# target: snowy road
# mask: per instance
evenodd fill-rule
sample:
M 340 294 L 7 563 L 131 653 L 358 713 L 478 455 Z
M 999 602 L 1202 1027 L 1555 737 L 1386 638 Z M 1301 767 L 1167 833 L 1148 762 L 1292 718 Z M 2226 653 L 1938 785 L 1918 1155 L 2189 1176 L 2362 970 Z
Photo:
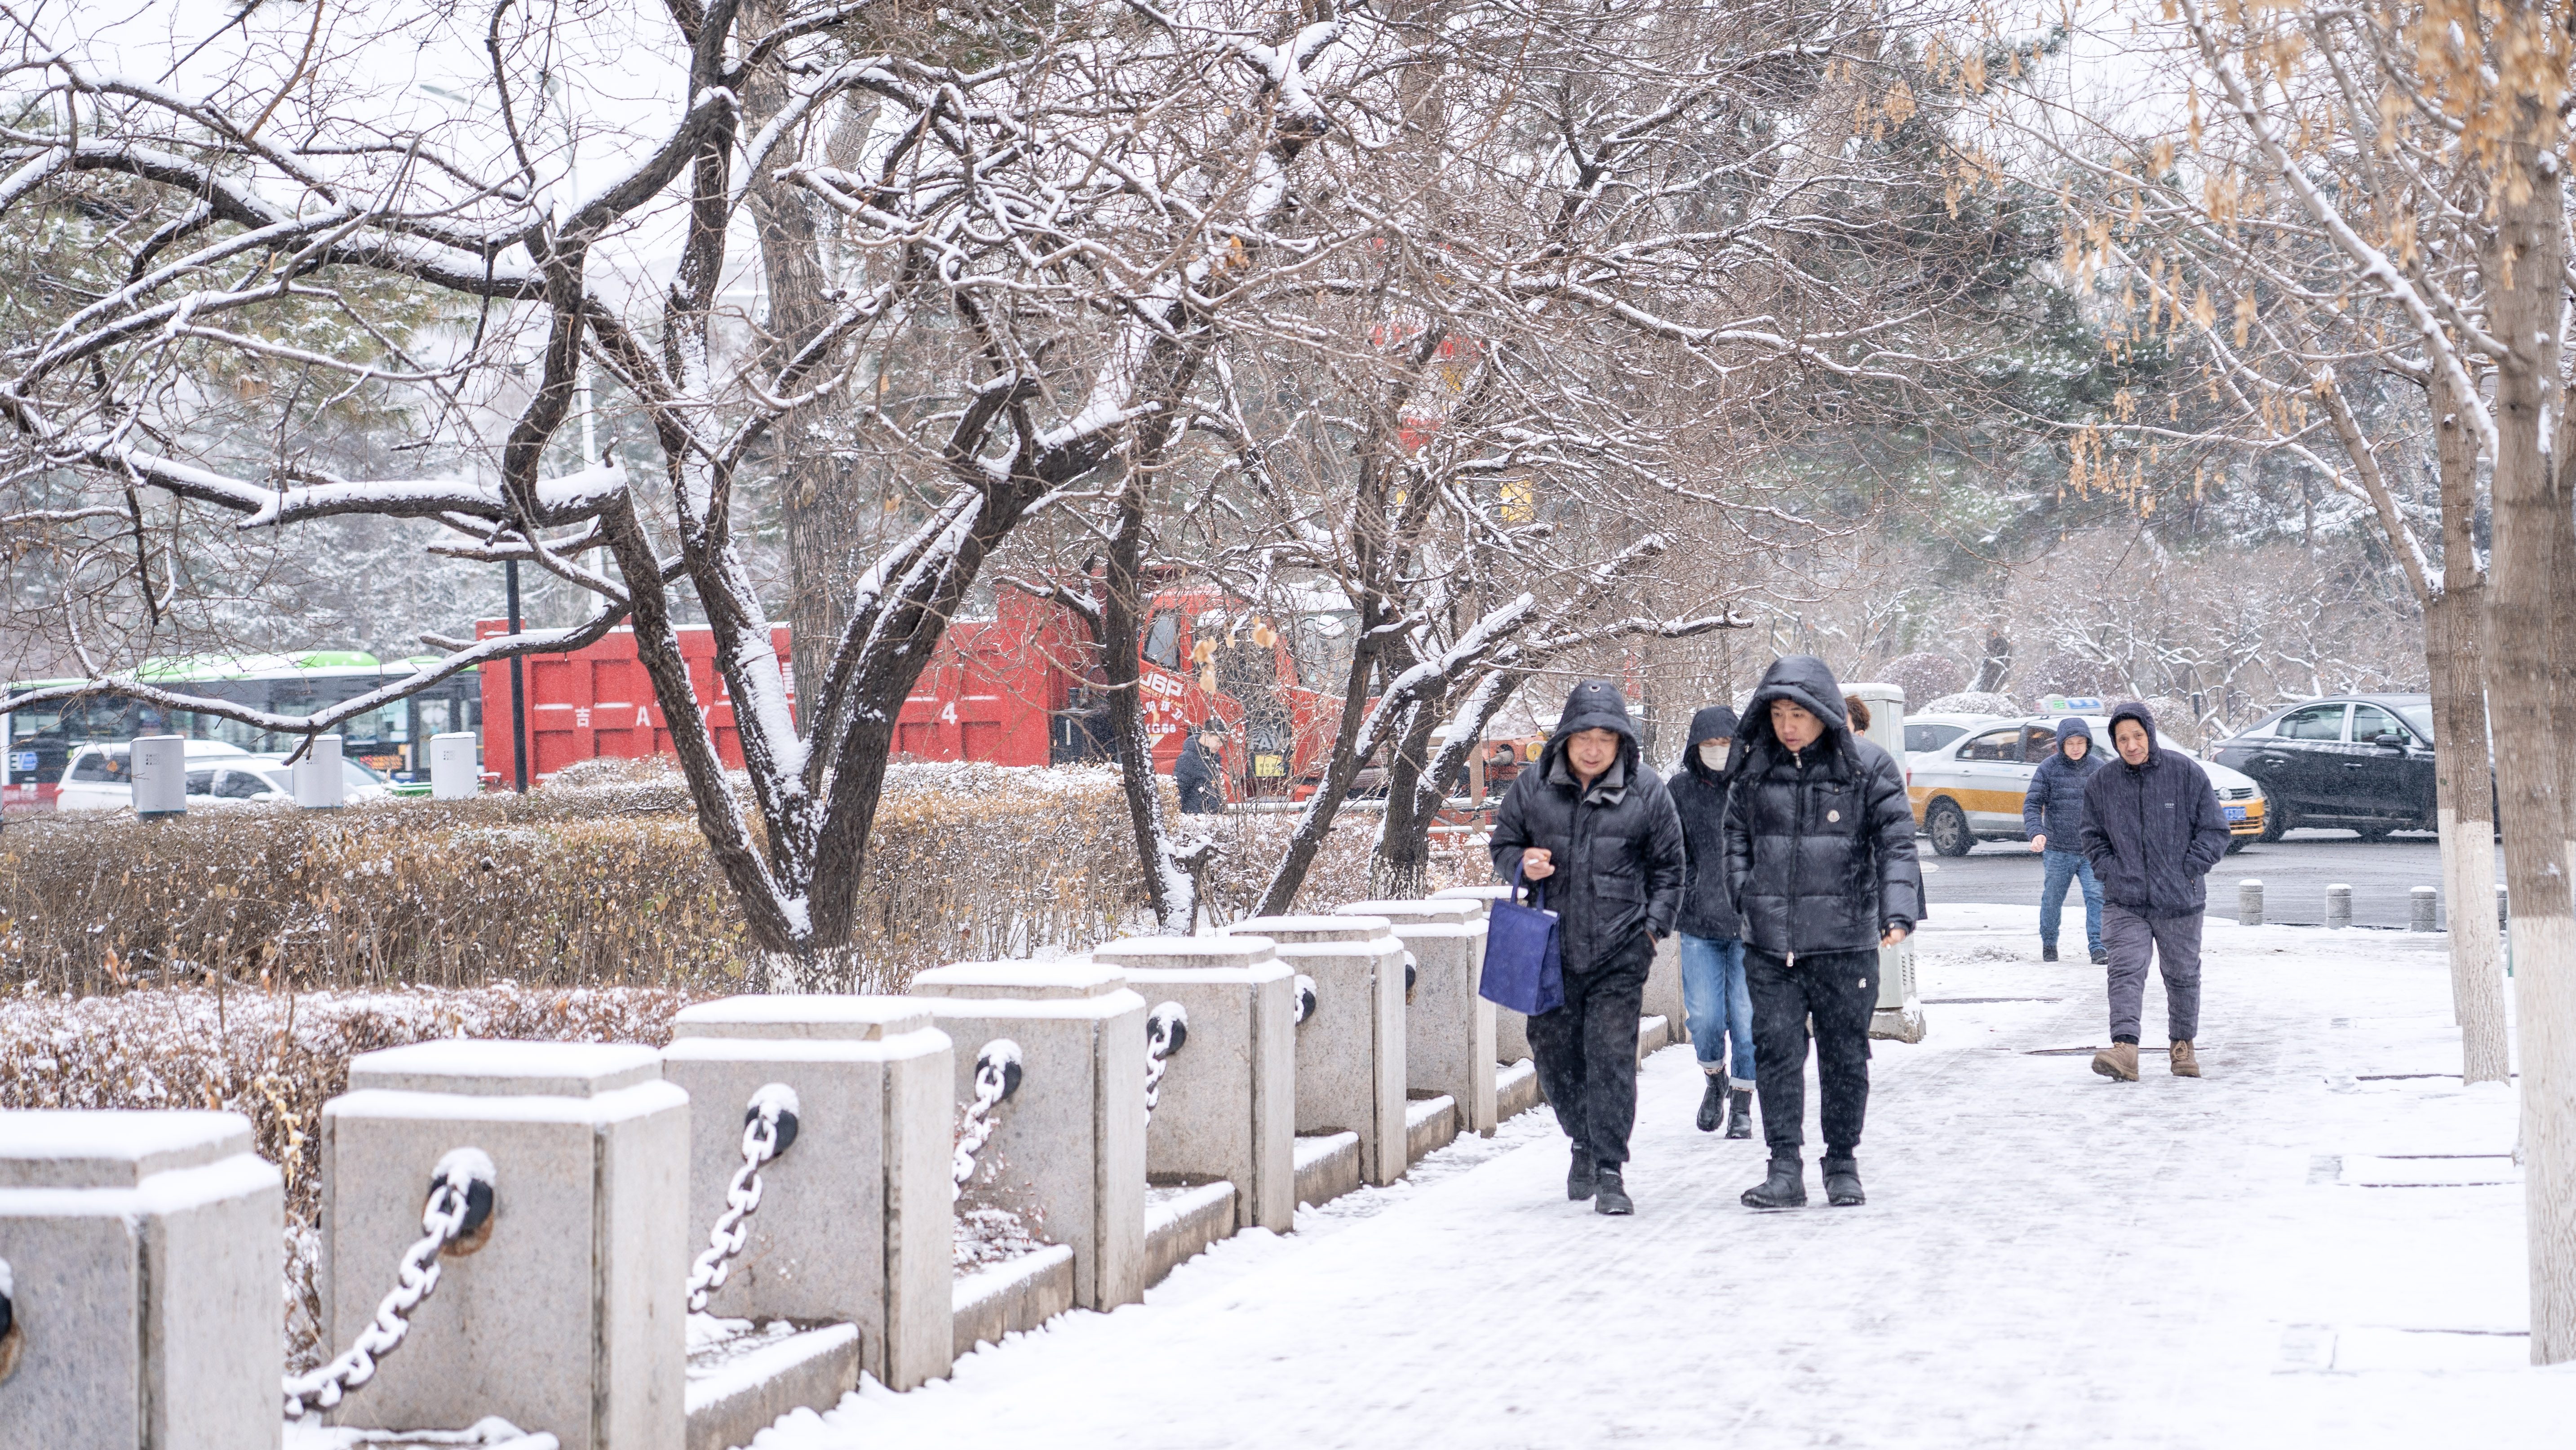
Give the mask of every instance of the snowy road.
M 899 1396 L 871 1385 L 826 1417 L 804 1412 L 758 1439 L 759 1450 L 880 1450 L 884 1447 L 1647 1446 L 2566 1446 L 2576 1434 L 2576 1367 L 2527 1369 L 2520 1204 L 2509 1093 L 2462 1090 L 2440 937 L 2211 925 L 2202 1052 L 2210 1077 L 2116 1085 L 2090 1075 L 2087 1054 L 2034 1055 L 2104 1041 L 2096 970 L 2028 960 L 2029 908 L 1958 906 L 1926 932 L 1921 974 L 1933 1035 L 1918 1047 L 1880 1043 L 1863 1167 L 1870 1204 L 1755 1215 L 1735 1198 L 1757 1176 L 1760 1142 L 1726 1143 L 1689 1126 L 1699 1080 L 1684 1048 L 1662 1052 L 1645 1069 L 1630 1220 L 1604 1219 L 1562 1199 L 1563 1147 L 1544 1108 L 1417 1167 L 1416 1181 L 1302 1214 L 1297 1235 L 1244 1234 L 1180 1269 L 1141 1306 L 1072 1316 L 961 1361 L 952 1380 Z M 2150 986 L 2148 1026 L 2161 1026 L 2161 990 Z

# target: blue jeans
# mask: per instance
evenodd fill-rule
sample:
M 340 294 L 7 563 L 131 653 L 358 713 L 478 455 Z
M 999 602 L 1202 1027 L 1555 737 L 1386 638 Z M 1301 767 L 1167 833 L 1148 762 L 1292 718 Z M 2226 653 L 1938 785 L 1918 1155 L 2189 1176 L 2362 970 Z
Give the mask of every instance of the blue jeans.
M 2102 888 L 2087 858 L 2078 851 L 2043 850 L 2045 877 L 2040 908 L 2040 934 L 2044 946 L 2056 946 L 2060 931 L 2062 908 L 2070 880 L 2080 881 L 2085 906 L 2087 943 L 2092 956 L 2103 952 L 2102 927 L 2104 898 Z
M 1706 939 L 1684 933 L 1678 937 L 1680 967 L 1687 1025 L 1694 1049 L 1704 1071 L 1713 1070 L 1722 1060 L 1730 1037 L 1732 1042 L 1732 1065 L 1728 1072 L 1731 1088 L 1750 1089 L 1755 1086 L 1755 1055 L 1751 1004 L 1745 976 L 1743 943 L 1738 939 Z

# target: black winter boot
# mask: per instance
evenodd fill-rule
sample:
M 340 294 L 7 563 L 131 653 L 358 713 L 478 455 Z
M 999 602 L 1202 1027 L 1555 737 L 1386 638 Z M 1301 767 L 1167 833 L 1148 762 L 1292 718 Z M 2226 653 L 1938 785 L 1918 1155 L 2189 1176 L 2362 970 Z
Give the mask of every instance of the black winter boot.
M 1775 1155 L 1770 1161 L 1768 1176 L 1765 1182 L 1743 1192 L 1740 1201 L 1746 1206 L 1759 1209 L 1784 1208 L 1806 1206 L 1807 1200 L 1801 1160 L 1793 1154 L 1786 1156 Z
M 2110 956 L 2106 948 L 2093 948 L 2090 953 L 2091 963 L 2095 965 L 2108 965 L 2110 961 Z
M 1719 1074 L 1705 1074 L 1706 1084 L 1703 1097 L 1697 1111 L 1696 1125 L 1700 1132 L 1713 1132 L 1719 1127 L 1724 1107 L 1725 1079 Z
M 1595 1200 L 1595 1212 L 1607 1216 L 1622 1216 L 1634 1214 L 1634 1204 L 1625 1191 L 1622 1173 L 1618 1165 L 1602 1164 L 1596 1172 L 1598 1194 Z
M 1858 1206 L 1866 1202 L 1854 1158 L 1826 1156 L 1821 1163 L 1828 1203 L 1834 1206 Z
M 1752 1089 L 1737 1089 L 1732 1094 L 1731 1110 L 1725 1134 L 1726 1138 L 1736 1140 L 1749 1139 L 1752 1133 L 1751 1110 L 1753 1095 Z
M 2043 943 L 2042 958 L 2043 962 L 2052 963 L 2059 961 L 2058 948 L 2054 943 Z
M 1597 1187 L 1597 1164 L 1587 1148 L 1578 1142 L 1573 1149 L 1572 1161 L 1567 1180 L 1567 1198 L 1572 1201 L 1581 1201 L 1594 1197 Z

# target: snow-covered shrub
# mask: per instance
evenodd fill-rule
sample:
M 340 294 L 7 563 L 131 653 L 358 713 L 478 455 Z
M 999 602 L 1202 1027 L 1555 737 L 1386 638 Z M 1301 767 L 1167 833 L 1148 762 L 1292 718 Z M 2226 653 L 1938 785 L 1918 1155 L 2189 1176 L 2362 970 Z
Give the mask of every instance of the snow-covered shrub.
M 2009 696 L 1998 692 L 1962 691 L 1933 699 L 1918 707 L 1909 705 L 1909 714 L 1931 714 L 1935 713 L 2009 716 L 2023 713 L 2020 705 Z
M 1925 651 L 1900 656 L 1878 671 L 1876 678 L 1903 689 L 1909 711 L 1923 711 L 1929 707 L 1918 702 L 1928 701 L 1957 692 L 1966 681 L 1965 672 L 1956 660 L 1944 653 Z

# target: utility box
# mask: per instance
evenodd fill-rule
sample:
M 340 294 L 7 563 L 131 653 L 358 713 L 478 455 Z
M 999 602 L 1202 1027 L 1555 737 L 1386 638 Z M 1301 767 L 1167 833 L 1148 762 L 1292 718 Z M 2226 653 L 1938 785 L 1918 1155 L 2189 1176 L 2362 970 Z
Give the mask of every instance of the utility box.
M 182 814 L 186 811 L 186 739 L 180 735 L 137 737 L 131 744 L 130 759 L 134 812 L 140 818 L 154 818 Z
M 0 1350 L 0 1446 L 63 1450 L 273 1450 L 281 1444 L 283 1192 L 279 1170 L 256 1155 L 249 1120 L 229 1111 L 0 1111 L 0 1291 L 9 1302 L 11 1326 Z
M 1927 1030 L 1915 983 L 1915 942 L 1911 935 L 1901 944 L 1881 948 L 1881 976 L 1877 1006 L 1872 1018 L 1871 1037 L 1919 1043 Z M 1846 685 L 1845 693 L 1866 703 L 1873 719 L 1864 737 L 1888 751 L 1902 773 L 1908 757 L 1904 746 L 1906 703 L 1902 687 L 1884 682 Z
M 291 785 L 297 807 L 312 809 L 333 809 L 342 806 L 345 793 L 345 777 L 342 760 L 342 736 L 327 735 L 312 738 L 303 754 L 291 768 Z
M 469 732 L 435 734 L 430 740 L 430 770 L 433 798 L 441 800 L 472 799 L 480 792 L 479 736 Z

